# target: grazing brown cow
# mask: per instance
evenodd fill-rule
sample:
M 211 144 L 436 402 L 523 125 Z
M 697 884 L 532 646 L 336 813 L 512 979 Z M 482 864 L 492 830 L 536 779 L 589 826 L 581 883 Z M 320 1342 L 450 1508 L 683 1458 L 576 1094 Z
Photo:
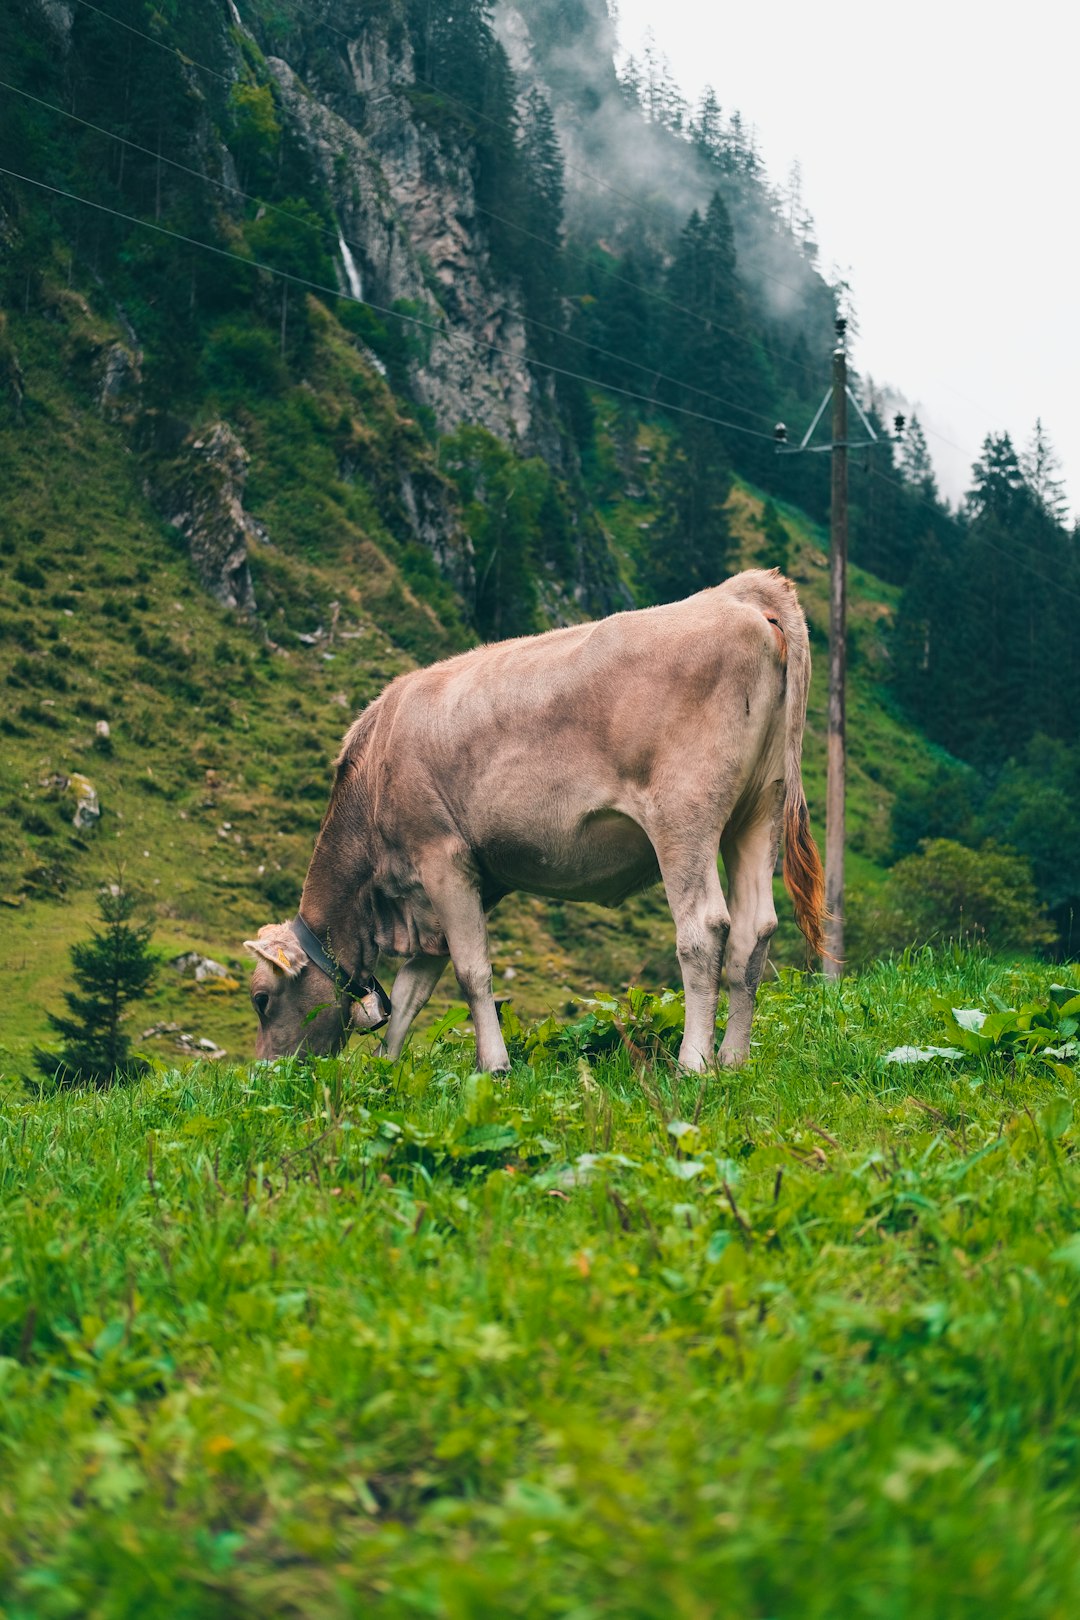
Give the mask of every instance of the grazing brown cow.
M 492 993 L 486 914 L 510 891 L 612 904 L 662 878 L 673 916 L 687 1008 L 680 1063 L 697 1071 L 713 1062 L 718 992 L 726 952 L 730 1007 L 720 1060 L 733 1065 L 746 1058 L 755 996 L 775 922 L 772 880 L 782 822 L 786 844 L 784 874 L 800 927 L 815 953 L 821 950 L 823 875 L 809 825 L 799 766 L 811 665 L 806 624 L 792 585 L 775 571 L 749 571 L 685 600 L 472 650 L 397 679 L 357 718 L 344 739 L 331 796 L 307 875 L 297 919 L 263 928 L 246 946 L 258 956 L 250 993 L 260 1019 L 258 1056 L 338 1050 L 352 1028 L 375 1028 L 390 1015 L 385 1050 L 394 1058 L 450 958 L 473 1017 L 480 1069 L 505 1070 L 509 1064 Z M 405 956 L 389 1004 L 372 972 L 380 951 Z M 718 874 L 718 851 L 729 879 L 727 901 Z

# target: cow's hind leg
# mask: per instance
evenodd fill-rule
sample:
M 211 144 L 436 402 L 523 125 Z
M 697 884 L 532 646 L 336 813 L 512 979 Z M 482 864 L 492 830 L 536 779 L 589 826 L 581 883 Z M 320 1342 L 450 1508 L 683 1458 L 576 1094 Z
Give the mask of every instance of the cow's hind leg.
M 476 1035 L 478 1069 L 487 1072 L 505 1072 L 510 1066 L 492 990 L 492 974 L 489 956 L 485 913 L 478 884 L 456 859 L 450 857 L 431 862 L 422 872 L 424 887 L 438 917 L 462 992 L 469 1006 Z
M 735 829 L 727 829 L 720 843 L 727 875 L 731 923 L 727 960 L 729 1011 L 727 1025 L 719 1056 L 721 1063 L 737 1066 L 748 1057 L 754 1005 L 769 946 L 777 921 L 773 899 L 773 877 L 778 847 L 783 785 L 779 782 L 764 798 L 753 820 Z
M 685 992 L 685 1027 L 679 1058 L 682 1067 L 698 1072 L 713 1063 L 717 1006 L 730 921 L 717 867 L 718 847 L 710 842 L 688 846 L 678 839 L 671 842 L 654 839 L 666 893 L 676 927 L 676 946 Z
M 412 956 L 402 965 L 395 977 L 391 994 L 391 1015 L 385 1039 L 386 1056 L 394 1060 L 400 1055 L 408 1032 L 414 1019 L 426 1004 L 448 962 L 448 957 L 420 953 Z

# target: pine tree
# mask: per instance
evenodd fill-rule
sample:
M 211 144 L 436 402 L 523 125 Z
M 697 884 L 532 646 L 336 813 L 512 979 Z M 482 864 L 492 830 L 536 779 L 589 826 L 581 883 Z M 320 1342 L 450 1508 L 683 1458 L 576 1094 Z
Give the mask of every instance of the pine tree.
M 632 53 L 626 59 L 618 75 L 618 82 L 623 97 L 629 106 L 639 110 L 642 106 L 643 82 L 641 69 L 636 57 Z
M 939 499 L 932 461 L 928 449 L 925 432 L 917 416 L 913 415 L 904 436 L 900 457 L 900 471 L 903 478 L 923 499 L 933 502 Z
M 743 387 L 747 345 L 736 336 L 746 323 L 737 276 L 733 224 L 719 190 L 712 197 L 704 217 L 695 209 L 683 231 L 667 279 L 667 294 L 672 306 L 665 345 L 666 369 L 695 388 L 735 398 L 734 390 Z M 678 402 L 690 409 L 702 409 L 701 395 L 688 393 Z
M 661 119 L 665 79 L 669 71 L 667 61 L 659 49 L 653 32 L 650 28 L 645 35 L 642 48 L 640 98 L 645 117 L 651 123 L 659 123 Z
M 575 330 L 608 354 L 590 358 L 590 369 L 600 380 L 635 393 L 644 393 L 652 383 L 643 367 L 656 363 L 653 318 L 657 306 L 647 293 L 653 267 L 630 252 L 619 261 L 597 253 L 589 263 L 587 296 L 577 302 Z M 623 363 L 621 356 L 636 364 Z
M 984 439 L 980 455 L 972 469 L 972 487 L 965 499 L 965 508 L 972 520 L 987 515 L 1002 520 L 1008 520 L 1023 503 L 1027 488 L 1023 472 L 1008 432 L 998 435 L 988 433 Z
M 1031 438 L 1020 460 L 1021 469 L 1028 487 L 1042 510 L 1055 524 L 1064 527 L 1068 513 L 1068 503 L 1063 482 L 1060 476 L 1061 463 L 1043 427 L 1041 418 L 1037 418 Z
M 723 138 L 723 128 L 722 109 L 712 85 L 707 85 L 703 91 L 696 115 L 690 122 L 690 141 L 709 161 L 715 161 L 722 150 Z
M 812 260 L 816 257 L 817 247 L 814 237 L 815 223 L 805 203 L 801 163 L 797 159 L 791 164 L 787 184 L 779 195 L 782 221 L 804 256 Z
M 894 681 L 900 700 L 934 740 L 941 742 L 962 757 L 967 756 L 968 729 L 973 707 L 977 704 L 979 672 L 968 664 L 964 645 L 966 625 L 956 608 L 963 599 L 963 566 L 954 546 L 944 547 L 932 531 L 926 533 L 917 551 L 899 606 L 893 639 Z
M 562 232 L 565 185 L 562 156 L 555 124 L 549 104 L 541 92 L 533 88 L 525 99 L 521 124 L 521 145 L 523 198 L 521 212 L 529 221 L 529 236 L 519 239 L 519 272 L 528 313 L 548 327 L 562 327 L 563 262 L 560 241 Z M 533 341 L 541 355 L 549 359 L 555 351 L 552 333 L 535 332 Z
M 47 1015 L 49 1025 L 64 1041 L 57 1055 L 38 1048 L 33 1055 L 40 1074 L 62 1085 L 89 1084 L 104 1088 L 132 1070 L 131 1042 L 122 1026 L 128 1004 L 145 996 L 157 972 L 157 963 L 149 948 L 152 926 L 148 923 L 133 927 L 131 921 L 137 906 L 136 898 L 124 887 L 122 877 L 99 892 L 98 911 L 104 927 L 93 931 L 90 941 L 71 946 L 72 976 L 78 989 L 64 994 L 69 1016 Z
M 683 430 L 680 441 L 673 441 L 660 468 L 659 485 L 660 512 L 647 540 L 648 548 L 638 567 L 638 579 L 652 602 L 677 601 L 703 588 L 720 583 L 727 575 L 731 536 L 726 504 L 731 485 L 731 474 L 720 441 L 709 424 L 693 422 Z

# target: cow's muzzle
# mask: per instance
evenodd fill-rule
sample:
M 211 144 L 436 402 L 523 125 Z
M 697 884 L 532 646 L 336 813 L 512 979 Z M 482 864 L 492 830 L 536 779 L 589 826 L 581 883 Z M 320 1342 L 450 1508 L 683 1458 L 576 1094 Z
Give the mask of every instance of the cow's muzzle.
M 358 1029 L 369 1030 L 377 1030 L 385 1025 L 391 1015 L 391 1004 L 389 996 L 373 974 L 363 985 L 358 986 L 359 996 L 351 991 L 352 1001 L 351 1021 Z

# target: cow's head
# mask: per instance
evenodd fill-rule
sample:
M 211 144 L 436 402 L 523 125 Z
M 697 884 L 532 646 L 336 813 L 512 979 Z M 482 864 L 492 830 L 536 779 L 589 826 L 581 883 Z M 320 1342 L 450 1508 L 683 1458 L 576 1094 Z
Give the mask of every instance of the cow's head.
M 387 1010 L 381 991 L 356 998 L 340 993 L 333 979 L 308 956 L 288 923 L 262 926 L 256 938 L 244 941 L 244 947 L 257 957 L 250 984 L 251 1000 L 260 1021 L 255 1053 L 260 1060 L 294 1054 L 327 1055 L 339 1050 L 354 1030 L 374 1029 L 384 1022 Z

